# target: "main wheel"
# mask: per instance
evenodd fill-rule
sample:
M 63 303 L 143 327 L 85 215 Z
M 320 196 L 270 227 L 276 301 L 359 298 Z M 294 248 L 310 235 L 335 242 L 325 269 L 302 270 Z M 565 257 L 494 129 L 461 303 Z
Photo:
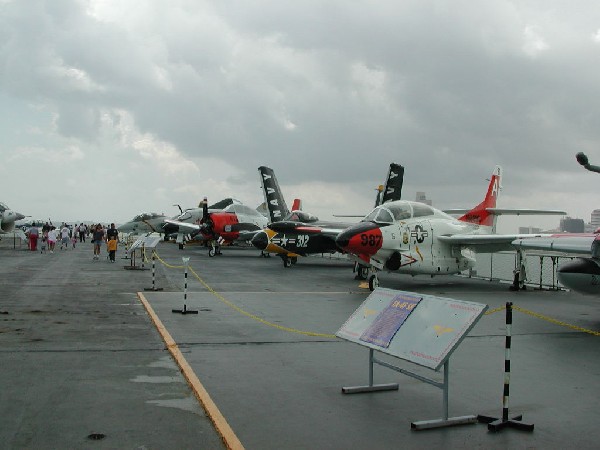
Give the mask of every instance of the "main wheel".
M 378 286 L 379 288 L 379 281 L 377 275 L 371 275 L 369 279 L 369 287 L 370 291 L 374 291 Z
M 208 256 L 210 257 L 214 257 L 215 255 L 215 251 L 214 247 L 210 247 L 212 248 L 209 248 Z
M 291 260 L 288 258 L 284 258 L 283 260 L 283 264 L 285 268 L 289 268 L 292 264 Z

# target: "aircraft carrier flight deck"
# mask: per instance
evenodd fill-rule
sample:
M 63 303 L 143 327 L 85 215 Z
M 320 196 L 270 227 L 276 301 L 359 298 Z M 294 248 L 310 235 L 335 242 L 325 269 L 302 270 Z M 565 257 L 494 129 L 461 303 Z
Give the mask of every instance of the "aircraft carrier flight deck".
M 509 414 L 536 426 L 532 432 L 508 428 L 494 433 L 481 423 L 419 431 L 410 428 L 412 422 L 440 418 L 443 412 L 442 390 L 382 366 L 375 366 L 373 376 L 375 383 L 399 383 L 398 391 L 344 395 L 341 387 L 368 383 L 369 350 L 334 335 L 372 292 L 359 285 L 348 261 L 316 257 L 300 258 L 291 268 L 284 268 L 279 257 L 263 258 L 256 249 L 224 248 L 221 256 L 209 257 L 205 247 L 189 245 L 181 251 L 176 244 L 161 242 L 157 245 L 154 276 L 149 250 L 146 261 L 124 259 L 124 247 L 118 249 L 116 264 L 103 257 L 93 261 L 91 243 L 77 244 L 77 248 L 40 254 L 5 239 L 0 244 L 0 384 L 0 441 L 6 449 L 83 448 L 146 448 L 349 449 L 432 448 L 531 449 L 598 448 L 600 433 L 597 423 L 600 392 L 600 299 L 571 292 L 534 289 L 515 292 L 506 283 L 455 276 L 429 278 L 380 273 L 381 287 L 486 304 L 488 309 L 451 356 L 449 366 L 449 412 L 451 416 L 476 415 L 502 417 L 506 350 L 505 303 L 513 302 Z M 441 373 L 384 355 L 383 360 L 441 381 Z M 187 279 L 182 257 L 189 257 Z

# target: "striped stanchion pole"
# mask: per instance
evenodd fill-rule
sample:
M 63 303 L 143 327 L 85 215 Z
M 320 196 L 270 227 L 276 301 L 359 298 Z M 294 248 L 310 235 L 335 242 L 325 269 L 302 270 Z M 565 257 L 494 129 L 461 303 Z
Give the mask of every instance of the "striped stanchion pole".
M 152 253 L 152 287 L 150 288 L 146 288 L 143 290 L 150 291 L 161 291 L 164 289 L 156 287 L 156 284 L 155 279 L 156 281 L 155 272 L 155 263 L 156 255 L 154 250 Z
M 510 381 L 511 366 L 510 361 L 512 338 L 512 302 L 506 302 L 506 328 L 505 351 L 505 367 L 504 376 L 503 405 L 502 418 L 500 419 L 493 417 L 479 415 L 477 419 L 479 423 L 487 423 L 489 431 L 497 432 L 506 427 L 511 427 L 526 431 L 533 431 L 535 425 L 522 422 L 522 415 L 515 416 L 509 420 L 509 403 Z
M 179 310 L 175 309 L 171 309 L 173 313 L 189 314 L 198 314 L 198 311 L 192 310 L 188 310 L 186 302 L 187 302 L 187 289 L 188 269 L 189 257 L 183 257 L 182 259 L 184 263 L 184 300 L 183 309 Z

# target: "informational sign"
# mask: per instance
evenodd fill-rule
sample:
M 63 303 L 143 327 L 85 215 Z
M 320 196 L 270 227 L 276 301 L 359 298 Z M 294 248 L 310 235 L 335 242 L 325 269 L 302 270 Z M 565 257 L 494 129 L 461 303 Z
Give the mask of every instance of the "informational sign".
M 150 248 L 155 248 L 160 240 L 161 239 L 160 235 L 152 234 L 148 234 L 150 235 L 145 235 L 138 238 L 131 246 L 128 251 L 130 253 L 134 251 L 135 249 L 143 247 L 147 249 Z
M 450 355 L 487 309 L 487 305 L 448 298 L 380 288 L 376 288 L 338 331 L 335 335 L 341 338 L 435 370 L 439 369 L 446 361 Z
M 413 310 L 418 304 L 423 297 L 416 297 L 403 293 L 399 293 L 377 316 L 374 321 L 370 324 L 360 337 L 361 341 L 370 343 L 384 348 L 388 348 L 392 339 Z

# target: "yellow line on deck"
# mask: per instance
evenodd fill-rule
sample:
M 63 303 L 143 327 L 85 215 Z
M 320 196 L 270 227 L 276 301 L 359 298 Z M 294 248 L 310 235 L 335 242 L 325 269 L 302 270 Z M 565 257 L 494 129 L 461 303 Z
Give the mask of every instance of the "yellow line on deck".
M 201 405 L 212 422 L 224 443 L 228 449 L 237 450 L 244 450 L 243 446 L 214 402 L 179 349 L 176 343 L 155 312 L 147 300 L 142 292 L 137 292 L 138 296 L 163 339 L 169 351 L 173 357 Z

